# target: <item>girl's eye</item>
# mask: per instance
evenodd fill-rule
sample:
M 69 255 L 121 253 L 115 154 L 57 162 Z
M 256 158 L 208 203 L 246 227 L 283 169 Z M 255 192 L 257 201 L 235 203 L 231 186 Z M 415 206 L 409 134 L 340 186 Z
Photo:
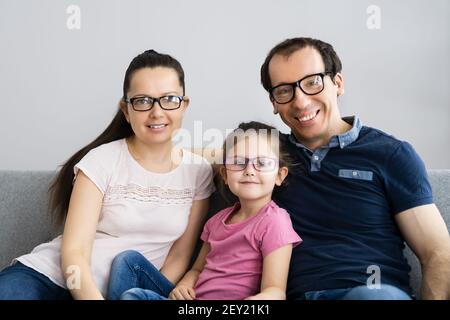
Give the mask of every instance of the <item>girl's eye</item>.
M 241 157 L 236 157 L 234 160 L 234 164 L 239 165 L 244 165 L 246 163 L 246 159 Z
M 264 158 L 258 158 L 257 160 L 257 164 L 260 166 L 265 167 L 272 166 L 274 162 L 272 159 Z

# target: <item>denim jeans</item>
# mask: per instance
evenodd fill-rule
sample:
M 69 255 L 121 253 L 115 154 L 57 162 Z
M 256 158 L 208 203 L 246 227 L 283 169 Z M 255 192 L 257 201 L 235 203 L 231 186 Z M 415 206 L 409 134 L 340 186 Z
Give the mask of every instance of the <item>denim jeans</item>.
M 108 287 L 108 299 L 113 300 L 123 299 L 124 300 L 162 300 L 166 299 L 175 286 L 165 277 L 161 274 L 157 268 L 140 253 L 132 250 L 128 250 L 117 255 L 112 262 L 110 277 L 110 281 Z
M 303 299 L 308 300 L 411 300 L 412 298 L 405 292 L 398 288 L 391 285 L 382 284 L 379 289 L 374 288 L 372 289 L 364 285 L 351 288 L 339 289 L 334 289 L 315 291 L 310 291 L 305 293 Z
M 71 300 L 72 298 L 70 291 L 57 285 L 44 275 L 30 268 L 19 262 L 16 262 L 15 264 L 6 268 L 0 272 L 0 300 Z

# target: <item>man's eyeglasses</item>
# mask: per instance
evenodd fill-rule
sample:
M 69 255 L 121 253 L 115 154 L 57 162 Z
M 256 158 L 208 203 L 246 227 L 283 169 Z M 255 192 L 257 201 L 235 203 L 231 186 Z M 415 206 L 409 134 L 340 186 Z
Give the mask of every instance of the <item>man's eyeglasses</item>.
M 248 164 L 251 163 L 256 171 L 267 172 L 272 171 L 276 169 L 278 165 L 278 160 L 274 158 L 266 157 L 259 157 L 249 158 L 241 157 L 227 158 L 225 161 L 225 169 L 233 171 L 242 171 L 246 169 Z
M 146 96 L 140 96 L 131 98 L 125 101 L 126 103 L 130 103 L 135 111 L 147 111 L 151 110 L 155 102 L 157 102 L 163 110 L 174 110 L 179 108 L 184 98 L 183 96 L 179 96 L 167 95 L 169 96 L 164 96 L 157 98 Z
M 307 95 L 315 95 L 323 91 L 324 87 L 324 77 L 328 74 L 332 74 L 332 72 L 326 72 L 308 75 L 301 79 L 293 83 L 281 84 L 270 89 L 269 93 L 272 99 L 279 104 L 283 104 L 291 102 L 295 96 L 295 88 L 299 87 L 302 92 Z

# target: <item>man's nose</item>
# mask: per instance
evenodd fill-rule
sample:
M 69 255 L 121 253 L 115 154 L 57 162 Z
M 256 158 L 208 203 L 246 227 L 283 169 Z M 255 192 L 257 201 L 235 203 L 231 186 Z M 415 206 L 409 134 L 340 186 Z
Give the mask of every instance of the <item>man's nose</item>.
M 310 96 L 304 93 L 299 87 L 295 87 L 294 96 L 294 98 L 292 102 L 295 107 L 299 108 L 303 108 L 307 106 L 310 102 Z

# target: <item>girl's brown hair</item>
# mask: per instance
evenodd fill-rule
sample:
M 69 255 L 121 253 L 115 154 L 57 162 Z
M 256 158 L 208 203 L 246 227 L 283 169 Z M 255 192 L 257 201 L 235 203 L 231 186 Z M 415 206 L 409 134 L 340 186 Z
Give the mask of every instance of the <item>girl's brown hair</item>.
M 239 126 L 230 133 L 225 140 L 222 147 L 222 153 L 223 155 L 222 160 L 224 165 L 227 155 L 228 149 L 235 145 L 237 139 L 240 133 L 246 134 L 250 131 L 254 132 L 257 134 L 265 134 L 269 140 L 273 136 L 277 137 L 278 141 L 275 141 L 278 148 L 277 153 L 278 151 L 279 167 L 287 167 L 289 171 L 294 165 L 294 163 L 284 145 L 279 138 L 280 132 L 275 127 L 256 121 L 252 121 L 250 122 L 243 122 L 239 124 Z M 216 170 L 214 179 L 220 193 L 228 205 L 238 201 L 238 197 L 232 193 L 228 186 L 225 183 L 219 172 L 220 166 L 216 166 Z M 273 193 L 273 198 L 276 198 L 277 193 L 281 191 L 288 182 L 289 174 L 280 186 L 275 186 Z

